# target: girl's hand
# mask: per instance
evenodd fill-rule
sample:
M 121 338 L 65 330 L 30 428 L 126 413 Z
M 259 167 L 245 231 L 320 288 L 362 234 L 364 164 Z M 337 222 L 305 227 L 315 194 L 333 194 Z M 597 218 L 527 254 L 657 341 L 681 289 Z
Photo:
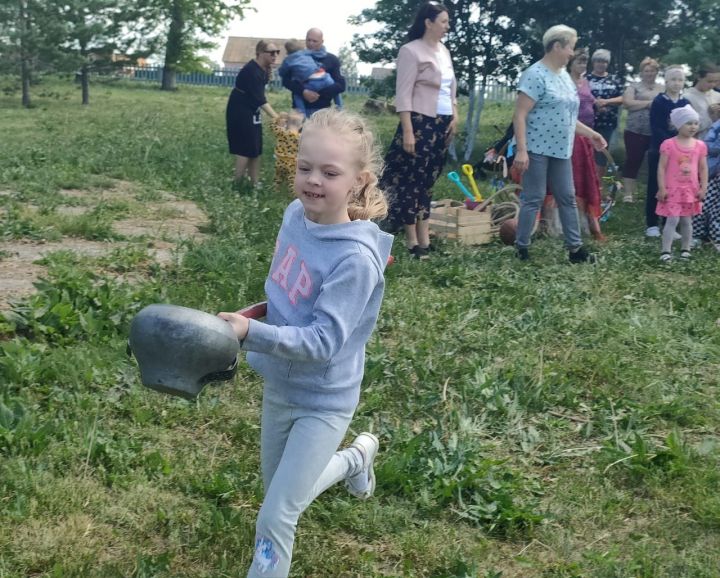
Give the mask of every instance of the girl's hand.
M 656 196 L 657 200 L 662 201 L 664 201 L 667 197 L 667 193 L 666 189 L 662 188 L 659 188 L 657 193 Z
M 413 156 L 415 155 L 415 146 L 416 142 L 415 137 L 413 133 L 403 134 L 403 150 L 407 153 Z
M 707 190 L 702 188 L 701 188 L 698 193 L 698 197 L 699 201 L 704 201 L 706 197 L 707 193 Z
M 247 335 L 249 327 L 249 319 L 239 314 L 231 312 L 221 312 L 216 315 L 230 324 L 239 341 L 245 339 Z
M 529 165 L 529 157 L 527 151 L 522 151 L 518 150 L 513 161 L 512 167 L 520 174 L 522 174 L 528 169 Z

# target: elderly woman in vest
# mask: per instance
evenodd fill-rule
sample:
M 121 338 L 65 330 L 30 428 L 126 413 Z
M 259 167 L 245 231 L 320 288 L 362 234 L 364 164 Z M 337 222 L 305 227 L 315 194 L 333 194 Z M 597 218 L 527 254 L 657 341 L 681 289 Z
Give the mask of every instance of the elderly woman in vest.
M 626 155 L 623 171 L 623 179 L 625 192 L 623 200 L 627 202 L 634 202 L 635 194 L 637 187 L 637 177 L 644 157 L 649 149 L 651 137 L 650 116 L 650 108 L 655 97 L 663 91 L 663 86 L 656 82 L 659 69 L 659 62 L 646 56 L 639 65 L 640 81 L 632 84 L 627 88 L 623 96 L 623 105 L 628 111 L 624 135 L 624 140 Z
M 429 224 L 431 189 L 442 170 L 446 159 L 448 146 L 456 132 L 457 120 L 456 82 L 449 52 L 441 41 L 449 29 L 449 17 L 447 8 L 438 2 L 428 2 L 420 7 L 408 35 L 409 42 L 401 47 L 397 59 L 396 108 L 401 119 L 385 159 L 385 168 L 381 180 L 381 187 L 387 192 L 391 207 L 388 219 L 391 229 L 404 228 L 406 245 L 410 253 L 416 258 L 427 259 L 430 248 Z

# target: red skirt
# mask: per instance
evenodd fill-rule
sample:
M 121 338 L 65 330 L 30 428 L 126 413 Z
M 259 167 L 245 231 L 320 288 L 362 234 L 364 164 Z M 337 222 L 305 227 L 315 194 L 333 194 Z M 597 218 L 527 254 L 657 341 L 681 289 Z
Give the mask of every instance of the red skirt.
M 594 147 L 589 139 L 575 134 L 573 152 L 571 159 L 577 206 L 590 216 L 598 218 L 601 214 L 601 195 L 599 181 L 596 170 L 596 164 L 594 158 Z

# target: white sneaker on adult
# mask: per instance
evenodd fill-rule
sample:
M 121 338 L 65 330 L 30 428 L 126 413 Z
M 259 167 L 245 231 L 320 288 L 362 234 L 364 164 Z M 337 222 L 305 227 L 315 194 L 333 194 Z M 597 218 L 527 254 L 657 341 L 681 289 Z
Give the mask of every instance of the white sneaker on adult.
M 379 441 L 376 436 L 368 432 L 363 432 L 356 437 L 349 447 L 356 449 L 363 456 L 363 466 L 361 471 L 345 480 L 345 487 L 350 494 L 361 500 L 366 500 L 374 494 L 376 484 L 376 480 L 374 470 L 374 461 L 379 449 Z
M 681 239 L 682 238 L 681 234 L 676 231 L 674 232 L 673 233 L 673 240 L 676 241 Z
M 653 226 L 647 228 L 645 234 L 648 237 L 660 237 L 661 233 L 659 227 L 655 226 Z
M 699 238 L 693 238 L 691 242 L 691 248 L 694 249 L 700 248 L 702 245 L 702 240 Z

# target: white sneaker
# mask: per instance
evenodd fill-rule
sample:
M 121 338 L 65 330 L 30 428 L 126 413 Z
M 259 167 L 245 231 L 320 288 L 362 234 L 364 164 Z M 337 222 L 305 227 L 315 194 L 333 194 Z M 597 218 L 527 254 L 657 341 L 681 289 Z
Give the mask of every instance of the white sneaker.
M 691 242 L 691 248 L 694 249 L 700 248 L 702 244 L 702 240 L 698 238 L 693 238 Z
M 672 261 L 672 255 L 669 253 L 661 253 L 660 260 L 662 262 L 668 263 L 668 262 Z
M 718 251 L 720 254 L 720 243 L 714 243 L 713 245 L 717 252 Z
M 681 239 L 682 238 L 681 234 L 676 231 L 674 232 L 673 233 L 673 240 L 676 241 Z
M 645 234 L 648 237 L 660 237 L 661 233 L 659 227 L 655 226 L 653 226 L 647 228 Z
M 350 447 L 359 451 L 363 458 L 363 467 L 360 472 L 346 479 L 345 486 L 349 493 L 359 499 L 365 500 L 371 497 L 375 491 L 376 481 L 374 470 L 374 461 L 379 449 L 379 442 L 376 436 L 368 432 L 363 432 L 357 436 L 351 444 Z

